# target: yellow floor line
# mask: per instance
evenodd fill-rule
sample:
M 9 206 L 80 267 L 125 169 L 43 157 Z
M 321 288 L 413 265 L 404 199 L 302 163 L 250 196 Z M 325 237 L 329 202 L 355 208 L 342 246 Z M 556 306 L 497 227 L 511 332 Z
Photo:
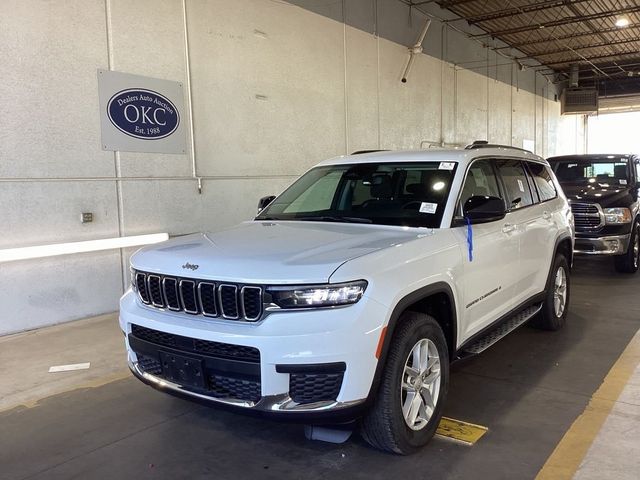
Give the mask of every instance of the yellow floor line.
M 488 430 L 488 428 L 483 426 L 473 424 L 445 417 L 443 417 L 440 422 L 436 431 L 436 435 L 453 439 L 469 445 L 475 444 Z
M 53 389 L 49 391 L 46 397 L 32 398 L 15 404 L 0 406 L 0 413 L 15 409 L 16 408 L 21 407 L 29 409 L 37 406 L 42 400 L 56 395 L 82 389 L 95 388 L 120 380 L 130 377 L 132 375 L 128 369 L 113 373 L 109 375 L 77 384 L 68 387 L 57 389 Z
M 632 339 L 605 378 L 602 384 L 594 394 L 584 412 L 577 418 L 561 440 L 537 476 L 535 480 L 556 480 L 571 479 L 579 467 L 588 450 L 632 374 L 640 362 L 640 330 Z

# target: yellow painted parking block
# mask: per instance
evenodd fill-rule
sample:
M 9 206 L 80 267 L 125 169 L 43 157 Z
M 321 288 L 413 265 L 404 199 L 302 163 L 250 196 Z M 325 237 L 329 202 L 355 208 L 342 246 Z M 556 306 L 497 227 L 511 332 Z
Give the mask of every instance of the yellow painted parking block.
M 453 439 L 469 445 L 475 444 L 488 430 L 488 428 L 483 426 L 473 424 L 445 417 L 443 417 L 440 422 L 436 432 L 437 435 Z

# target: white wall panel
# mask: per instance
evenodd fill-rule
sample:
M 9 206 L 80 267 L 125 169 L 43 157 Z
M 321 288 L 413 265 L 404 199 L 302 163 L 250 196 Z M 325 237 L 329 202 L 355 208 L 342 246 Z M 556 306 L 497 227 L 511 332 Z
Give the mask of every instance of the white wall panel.
M 123 213 L 123 231 L 125 235 L 135 235 L 154 232 L 167 232 L 172 235 L 186 234 L 205 230 L 214 231 L 255 217 L 258 199 L 263 196 L 279 193 L 294 179 L 290 177 L 279 178 L 203 180 L 202 194 L 198 194 L 197 183 L 192 180 L 144 180 L 123 182 L 123 196 L 126 200 Z
M 191 52 L 195 137 L 200 173 L 204 175 L 265 175 L 301 172 L 323 158 L 345 153 L 344 66 L 344 29 L 342 24 L 285 3 L 254 0 L 232 2 L 218 0 L 205 2 L 189 2 L 189 37 Z
M 513 93 L 513 120 L 512 145 L 522 149 L 524 140 L 535 140 L 535 97 L 532 93 L 522 89 L 516 89 Z
M 494 78 L 488 78 L 488 96 L 487 100 L 488 110 L 488 136 L 487 140 L 491 143 L 507 145 L 511 145 L 512 123 L 511 86 Z M 508 72 L 509 67 L 498 67 L 501 71 L 501 73 Z
M 107 65 L 107 53 L 104 2 L 99 0 L 74 0 L 55 2 L 46 2 L 35 0 L 3 0 L 0 4 L 0 157 L 0 177 L 51 177 L 114 176 L 113 154 L 100 151 L 100 124 L 98 115 L 97 68 Z
M 442 125 L 442 141 L 446 144 L 456 144 L 456 67 L 449 63 L 442 62 L 440 66 L 441 84 Z
M 106 251 L 5 263 L 0 263 L 0 334 L 9 333 L 96 315 L 102 313 L 116 310 L 118 299 L 121 294 L 120 256 L 118 251 Z
M 457 69 L 456 74 L 456 109 L 455 113 L 456 117 L 456 143 L 467 144 L 471 143 L 475 140 L 485 140 L 488 136 L 488 123 L 487 82 L 489 81 L 486 76 L 480 74 L 470 70 Z
M 183 83 L 186 95 L 186 64 L 182 0 L 108 0 L 110 9 L 108 19 L 110 28 L 112 69 L 118 71 L 175 81 Z M 144 176 L 148 177 L 177 176 L 190 176 L 192 168 L 190 155 L 159 154 L 120 152 L 121 176 Z M 190 119 L 186 107 L 181 121 L 188 125 Z M 187 129 L 187 145 L 190 144 L 189 129 Z
M 379 135 L 378 124 L 378 115 L 377 40 L 373 35 L 347 26 L 345 33 L 346 63 L 347 125 L 348 153 L 358 150 L 374 149 L 378 148 Z
M 52 182 L 48 181 L 26 182 L 0 182 L 0 217 L 4 234 L 0 236 L 0 248 L 5 248 L 115 237 L 118 236 L 118 218 L 115 183 L 106 181 L 82 181 L 78 182 L 62 181 Z M 94 213 L 94 222 L 82 224 L 80 220 L 82 211 Z
M 401 79 L 408 55 L 407 48 L 380 38 L 380 126 L 381 148 L 390 149 L 419 149 L 422 141 L 438 140 L 440 136 L 440 63 L 437 59 L 424 55 L 416 57 L 407 82 L 402 84 Z

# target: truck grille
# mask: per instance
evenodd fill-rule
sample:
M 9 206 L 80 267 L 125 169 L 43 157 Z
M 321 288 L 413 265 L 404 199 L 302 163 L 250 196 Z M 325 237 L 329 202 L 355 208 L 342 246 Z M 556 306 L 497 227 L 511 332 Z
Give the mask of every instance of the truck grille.
M 597 204 L 577 203 L 571 203 L 571 207 L 574 217 L 576 231 L 581 232 L 599 230 L 604 224 L 604 217 L 601 210 Z
M 251 363 L 260 363 L 260 351 L 254 347 L 222 343 L 180 336 L 132 324 L 132 334 L 138 338 L 157 345 L 175 348 L 180 348 L 186 351 L 193 352 L 214 357 L 241 361 Z
M 261 318 L 263 311 L 263 289 L 259 286 L 231 284 L 184 278 L 134 271 L 134 279 L 133 284 L 138 296 L 143 303 L 152 307 L 174 311 L 180 311 L 194 315 L 201 315 L 209 317 L 220 317 L 233 320 L 256 321 Z

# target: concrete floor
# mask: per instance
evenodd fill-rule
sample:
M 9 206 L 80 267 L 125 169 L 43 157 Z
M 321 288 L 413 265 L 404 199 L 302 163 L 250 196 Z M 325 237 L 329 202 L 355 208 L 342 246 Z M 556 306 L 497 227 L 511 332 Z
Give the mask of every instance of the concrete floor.
M 114 316 L 95 323 L 109 330 L 93 335 L 91 327 L 77 335 L 77 327 L 69 326 L 68 343 L 63 350 L 76 361 L 92 361 L 92 368 L 106 369 L 101 378 L 85 379 L 90 371 L 43 375 L 45 384 L 55 374 L 78 378 L 78 385 L 88 387 L 64 391 L 57 380 L 50 391 L 58 394 L 44 396 L 41 385 L 34 399 L 26 400 L 34 387 L 14 360 L 10 369 L 2 366 L 6 356 L 23 355 L 26 363 L 41 357 L 41 368 L 67 361 L 45 349 L 42 356 L 27 345 L 37 345 L 28 335 L 0 339 L 0 479 L 185 478 L 272 478 L 337 479 L 342 478 L 383 479 L 400 477 L 461 479 L 472 478 L 534 478 L 572 423 L 584 410 L 596 390 L 640 326 L 639 276 L 620 276 L 607 261 L 578 261 L 574 273 L 570 314 L 566 328 L 559 332 L 541 332 L 527 327 L 521 328 L 481 355 L 455 367 L 445 415 L 489 427 L 489 432 L 472 448 L 437 437 L 420 453 L 410 457 L 397 457 L 372 450 L 357 436 L 342 446 L 306 441 L 300 426 L 280 424 L 205 407 L 158 393 L 130 377 L 113 381 L 124 372 L 124 352 L 117 346 L 110 355 L 96 354 L 94 346 L 107 338 L 118 339 Z M 606 471 L 591 475 L 603 463 L 588 455 L 580 468 L 580 478 L 607 478 Z M 23 389 L 19 397 L 8 397 L 21 379 L 32 386 Z M 597 440 L 588 454 L 598 454 Z M 640 402 L 633 394 L 625 403 Z M 28 404 L 10 409 L 12 402 Z M 27 376 L 36 374 L 29 367 Z

